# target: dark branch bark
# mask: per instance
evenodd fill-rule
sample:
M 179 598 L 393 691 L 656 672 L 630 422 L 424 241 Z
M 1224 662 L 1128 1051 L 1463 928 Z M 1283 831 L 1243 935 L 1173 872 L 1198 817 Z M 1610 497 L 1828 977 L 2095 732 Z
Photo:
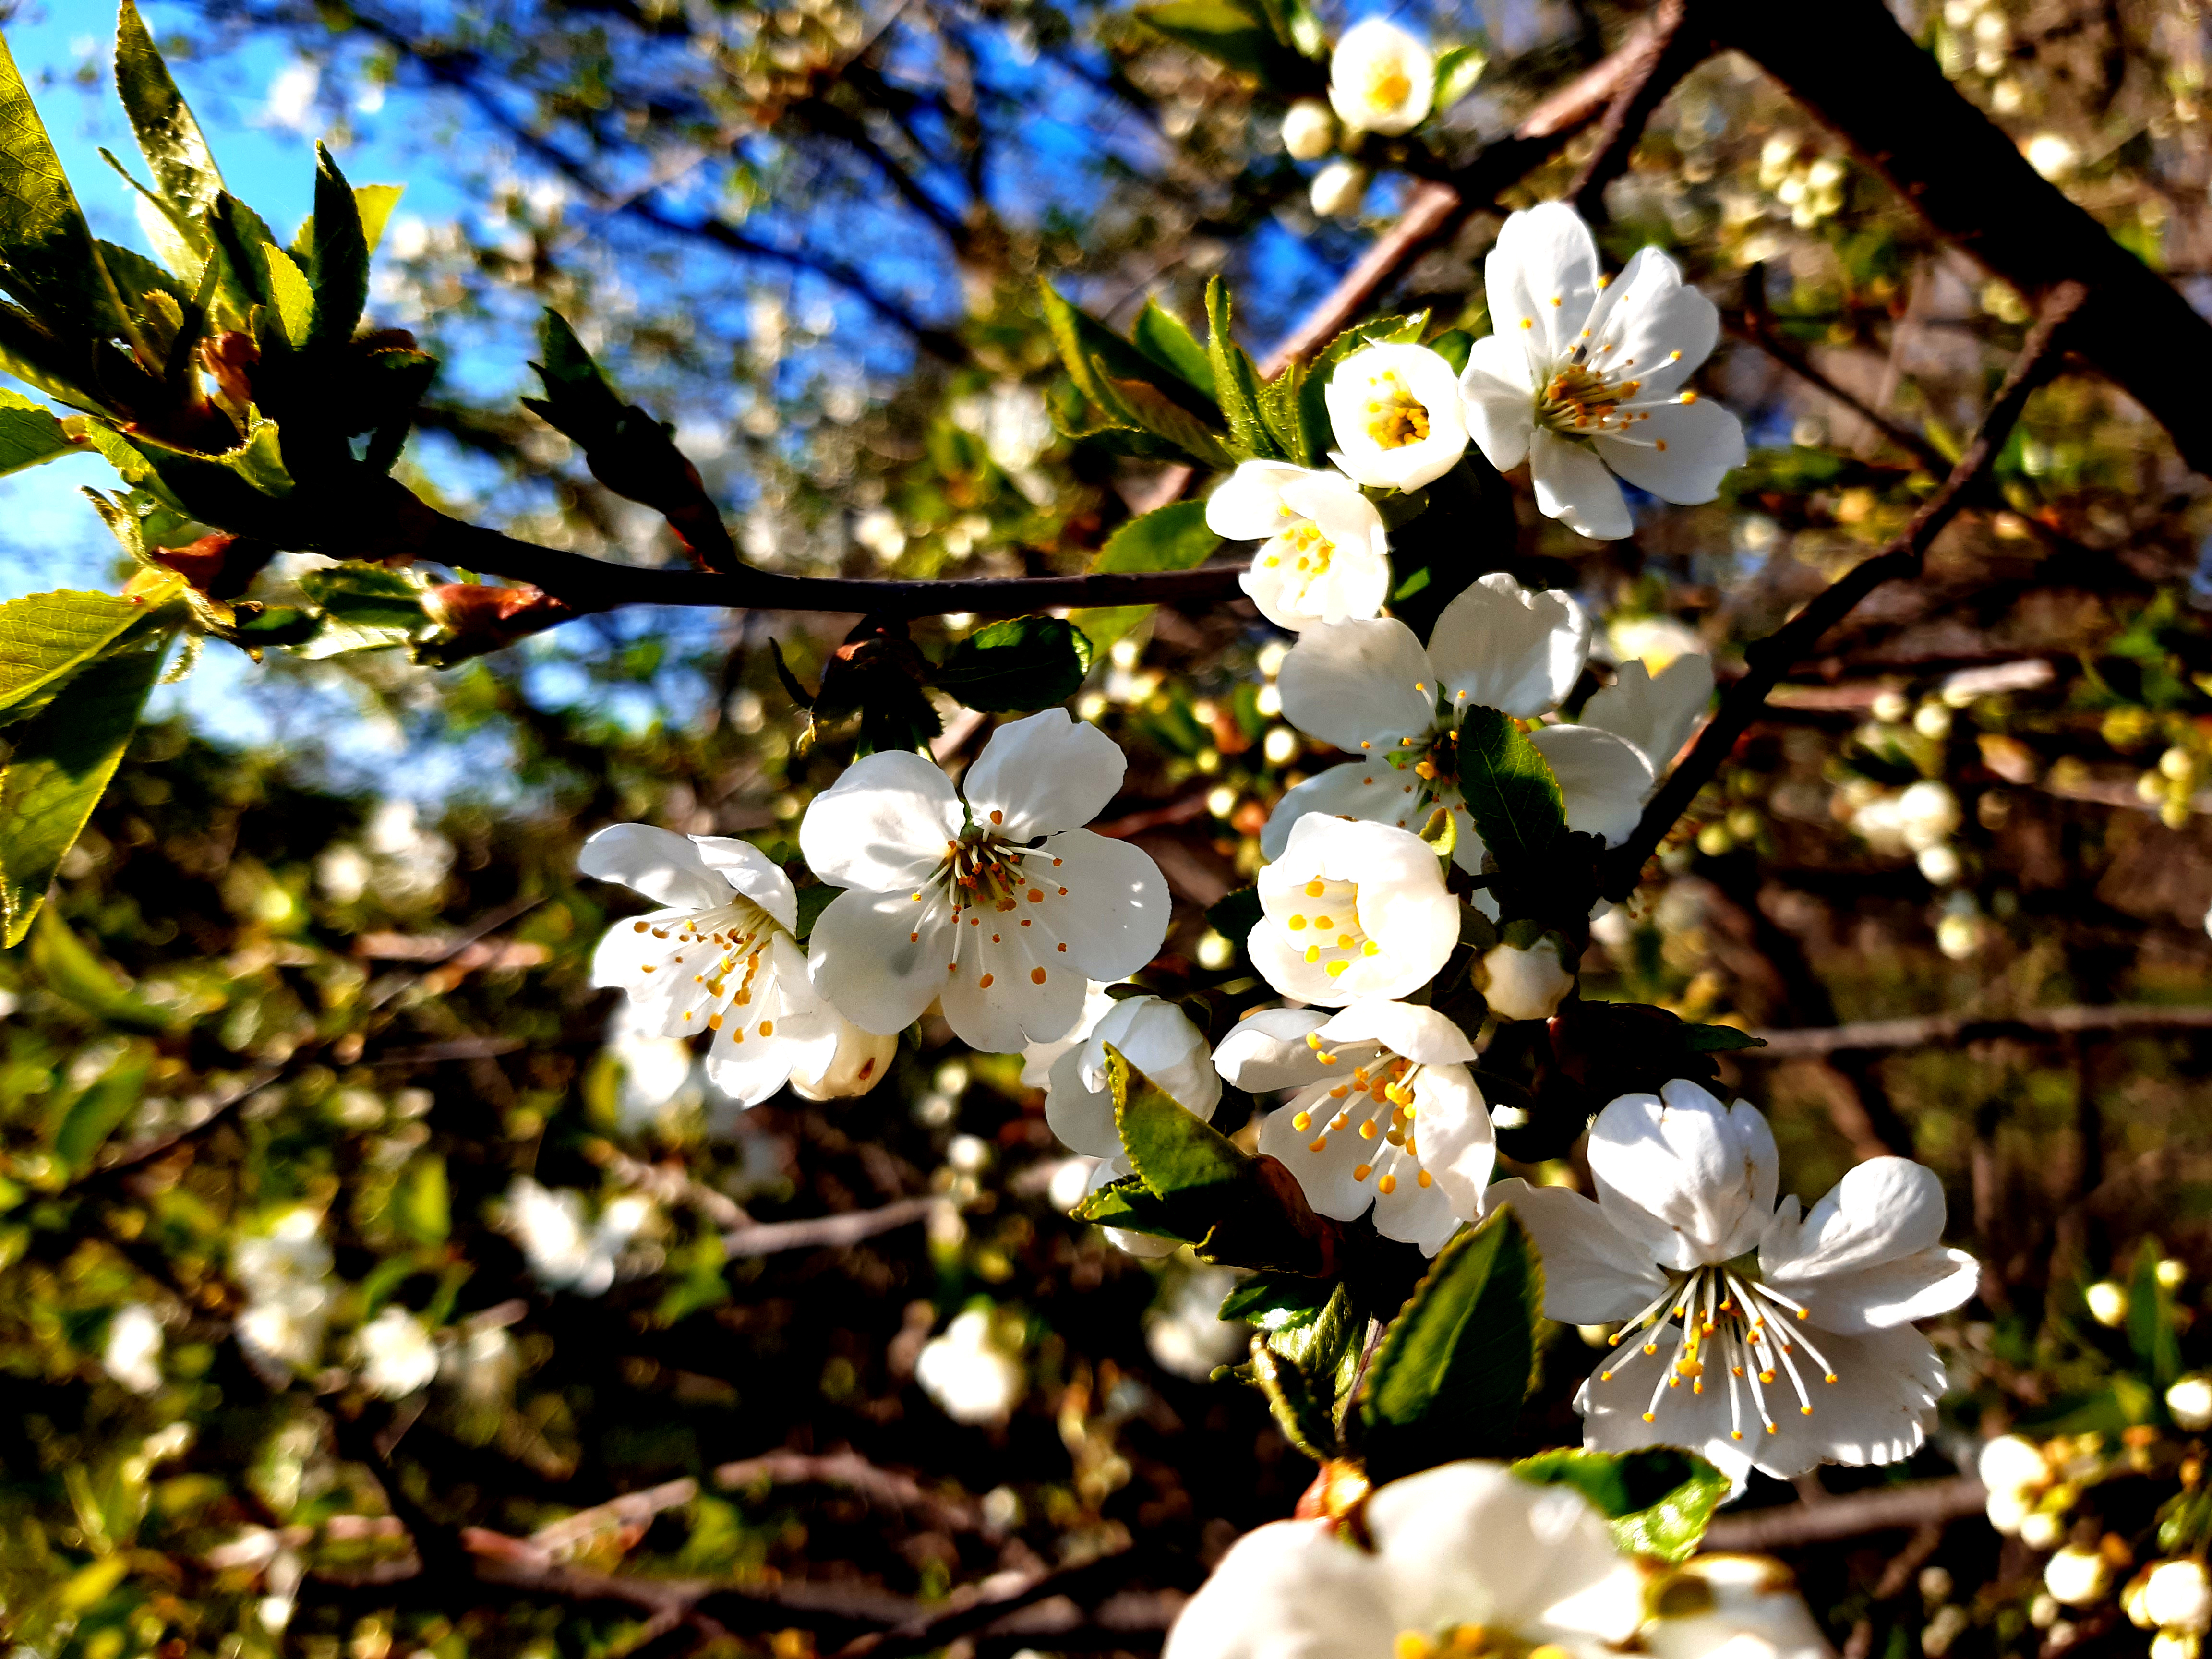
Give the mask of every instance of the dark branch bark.
M 785 1222 L 756 1224 L 733 1229 L 723 1235 L 723 1249 L 732 1255 L 757 1256 L 799 1249 L 849 1247 L 866 1239 L 921 1221 L 946 1200 L 927 1196 L 900 1200 L 879 1208 Z
M 1588 220 L 1605 220 L 1604 192 L 1608 185 L 1626 171 L 1646 125 L 1669 92 L 1711 49 L 1711 39 L 1688 18 L 1686 0 L 1662 0 L 1638 46 L 1634 61 L 1623 74 L 1607 108 L 1595 149 L 1582 166 L 1565 196 Z
M 1607 854 L 1600 869 L 1600 890 L 1617 902 L 1626 898 L 1641 879 L 1643 867 L 1763 709 L 1768 695 L 1794 665 L 1814 653 L 1822 638 L 1877 586 L 1919 573 L 1929 548 L 1954 517 L 1998 453 L 2031 395 L 2057 368 L 2054 340 L 2075 318 L 2086 298 L 2079 283 L 2063 283 L 2051 294 L 1996 399 L 1948 477 L 1896 541 L 1856 567 L 1810 602 L 1784 628 L 1746 649 L 1747 669 L 1693 746 L 1653 798 L 1628 841 Z
M 1753 1033 L 1767 1045 L 1746 1055 L 1753 1059 L 1789 1059 L 1938 1046 L 1952 1047 L 1996 1040 L 2044 1041 L 2083 1034 L 2154 1034 L 2212 1030 L 2212 1006 L 2172 1006 L 2148 1004 L 2071 1006 L 1994 1016 L 1939 1015 L 1851 1023 L 1831 1027 L 1761 1030 Z

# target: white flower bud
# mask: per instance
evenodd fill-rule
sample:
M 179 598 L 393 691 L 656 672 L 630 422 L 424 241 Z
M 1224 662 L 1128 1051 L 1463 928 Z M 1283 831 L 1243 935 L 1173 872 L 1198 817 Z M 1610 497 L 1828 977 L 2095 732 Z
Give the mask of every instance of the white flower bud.
M 2195 760 L 2190 750 L 2184 747 L 2173 746 L 2164 750 L 2159 759 L 2157 769 L 2163 777 L 2177 782 L 2188 782 L 2195 773 Z
M 2018 1531 L 2021 1540 L 2030 1548 L 2040 1551 L 2054 1548 L 2065 1538 L 2068 1528 L 2064 1516 L 2051 1510 L 2033 1510 L 2022 1517 Z
M 2003 1535 L 2014 1536 L 2020 1534 L 2023 1522 L 2032 1511 L 2031 1500 L 2018 1488 L 1993 1488 L 1989 1491 L 1985 1504 L 1986 1516 L 1993 1529 Z
M 2063 1606 L 2079 1608 L 2094 1606 L 2111 1592 L 2112 1575 L 2111 1565 L 2098 1549 L 2069 1546 L 2057 1552 L 2046 1565 L 2044 1582 L 2050 1595 Z
M 2038 1488 L 2050 1482 L 2051 1471 L 2039 1447 L 2022 1436 L 2008 1434 L 1997 1437 L 1983 1445 L 1977 1461 L 1977 1474 L 1993 1496 L 1999 1492 L 2017 1493 Z
M 1319 99 L 1307 98 L 1294 101 L 1285 112 L 1282 125 L 1282 148 L 1294 159 L 1304 161 L 1319 160 L 1334 148 L 1336 137 L 1336 120 L 1327 105 Z
M 1912 722 L 1915 730 L 1924 738 L 1939 740 L 1948 736 L 1953 724 L 1950 708 L 1937 702 L 1923 703 L 1914 714 Z
M 2212 1584 L 2209 1584 L 2204 1565 L 2194 1559 L 2163 1561 L 2154 1568 L 2144 1583 L 2142 1599 L 2143 1609 L 2152 1623 L 2164 1629 L 2201 1634 L 2212 1626 Z
M 1938 781 L 1924 780 L 1906 788 L 1898 800 L 1899 828 L 1908 847 L 1917 853 L 1945 842 L 1960 827 L 1960 813 L 1957 799 L 1948 787 Z
M 2127 1290 L 2115 1280 L 2105 1279 L 2091 1285 L 2084 1293 L 2089 1314 L 2098 1323 L 2109 1328 L 2116 1328 L 2124 1322 L 2128 1315 L 2129 1300 Z
M 2201 1650 L 2201 1643 L 2197 1633 L 2169 1629 L 2160 1630 L 2148 1644 L 2148 1659 L 2197 1659 Z
M 1322 217 L 1348 218 L 1357 216 L 1366 193 L 1369 178 L 1364 169 L 1348 161 L 1338 160 L 1324 167 L 1312 179 L 1310 199 L 1314 211 Z
M 1525 948 L 1503 943 L 1492 948 L 1481 960 L 1486 979 L 1483 991 L 1492 1013 L 1504 1020 L 1548 1019 L 1577 982 L 1563 963 L 1556 938 L 1547 934 Z
M 1893 688 L 1887 688 L 1877 693 L 1870 707 L 1870 713 L 1875 720 L 1888 724 L 1898 724 L 1905 720 L 1911 708 L 1910 702 L 1902 692 Z
M 2167 1257 L 2159 1260 L 2154 1269 L 2156 1280 L 2160 1286 L 2170 1291 L 2178 1291 L 2187 1280 L 2187 1265 L 2177 1258 Z
M 2057 1601 L 2046 1592 L 2039 1592 L 2031 1601 L 2028 1613 L 2030 1623 L 2037 1629 L 2048 1631 L 2059 1621 L 2061 1609 Z
M 1922 849 L 1917 855 L 1916 863 L 1923 878 L 1936 886 L 1948 885 L 1959 879 L 1962 870 L 1961 860 L 1954 848 L 1947 842 Z
M 837 1045 L 829 1064 L 818 1078 L 809 1079 L 795 1068 L 789 1081 L 793 1092 L 808 1100 L 822 1101 L 864 1096 L 882 1081 L 896 1054 L 899 1038 L 896 1033 L 878 1036 L 864 1030 L 830 1011 L 841 1025 Z
M 1027 1378 L 1019 1360 L 1005 1347 L 995 1330 L 993 1314 L 981 1309 L 972 1309 L 956 1316 L 944 1334 L 926 1343 L 916 1361 L 915 1380 L 948 1416 L 963 1424 L 981 1425 L 1004 1420 L 1027 1389 Z
M 2166 1403 L 2177 1425 L 2188 1432 L 2197 1432 L 2212 1425 L 2212 1375 L 2198 1372 L 2186 1375 L 2170 1386 L 2166 1395 Z

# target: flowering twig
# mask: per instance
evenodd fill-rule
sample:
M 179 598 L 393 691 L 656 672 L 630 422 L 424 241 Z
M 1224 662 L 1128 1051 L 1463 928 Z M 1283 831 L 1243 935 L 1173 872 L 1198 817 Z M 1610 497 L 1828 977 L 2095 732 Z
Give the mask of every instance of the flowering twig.
M 1746 669 L 1694 745 L 1650 801 L 1627 841 L 1607 854 L 1600 869 L 1600 890 L 1617 902 L 1626 898 L 1641 878 L 1644 866 L 1765 708 L 1767 696 L 1796 663 L 1812 653 L 1825 635 L 1875 588 L 1890 580 L 1918 574 L 1929 546 L 1952 520 L 2000 452 L 2030 396 L 2058 366 L 2055 339 L 2083 304 L 2087 295 L 2080 283 L 2064 283 L 2051 293 L 1992 404 L 1946 480 L 1920 508 L 1907 528 L 1881 551 L 1860 563 L 1813 599 L 1782 629 L 1746 647 Z

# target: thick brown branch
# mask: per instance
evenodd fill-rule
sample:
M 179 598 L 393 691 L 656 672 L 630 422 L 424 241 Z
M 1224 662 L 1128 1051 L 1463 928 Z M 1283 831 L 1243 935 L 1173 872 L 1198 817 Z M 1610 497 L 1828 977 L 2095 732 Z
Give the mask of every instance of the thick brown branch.
M 821 1485 L 840 1487 L 880 1508 L 910 1512 L 931 1526 L 951 1531 L 996 1534 L 984 1520 L 981 1505 L 963 1493 L 956 1498 L 931 1490 L 909 1474 L 872 1464 L 853 1450 L 847 1449 L 818 1455 L 782 1449 L 726 1463 L 714 1470 L 715 1484 L 728 1491 L 763 1483 L 775 1485 Z
M 2057 367 L 2055 337 L 2075 318 L 2085 298 L 2080 284 L 2064 283 L 2051 293 L 1993 404 L 1946 480 L 1922 507 L 1905 532 L 1881 552 L 1865 560 L 1809 602 L 1783 629 L 1746 648 L 1747 672 L 1732 688 L 1694 745 L 1652 799 L 1627 842 L 1607 854 L 1600 870 L 1601 891 L 1616 901 L 1624 900 L 1640 880 L 1644 865 L 1763 710 L 1768 695 L 1796 664 L 1813 653 L 1823 637 L 1876 587 L 1890 580 L 1917 574 L 1930 545 L 1954 516 L 1999 452 L 2032 393 Z
M 1849 1539 L 1879 1531 L 1918 1528 L 1979 1513 L 1986 1500 L 1986 1490 L 1978 1479 L 1964 1476 L 1863 1492 L 1721 1517 L 1705 1533 L 1705 1548 L 1714 1551 L 1769 1551 Z
M 1637 44 L 1636 58 L 1623 74 L 1609 104 L 1595 146 L 1565 195 L 1587 219 L 1605 219 L 1604 191 L 1608 185 L 1626 171 L 1647 123 L 1670 91 L 1712 49 L 1709 37 L 1687 18 L 1687 0 L 1662 0 Z
M 1754 1032 L 1767 1046 L 1746 1056 L 1756 1059 L 1789 1059 L 1937 1046 L 1951 1047 L 2002 1039 L 2034 1041 L 2090 1033 L 2115 1035 L 2212 1030 L 2212 1006 L 2169 1006 L 2147 1003 L 2103 1006 L 2073 1006 L 2033 1010 L 2007 1015 L 1936 1015 L 1851 1023 L 1831 1027 L 1763 1030 Z

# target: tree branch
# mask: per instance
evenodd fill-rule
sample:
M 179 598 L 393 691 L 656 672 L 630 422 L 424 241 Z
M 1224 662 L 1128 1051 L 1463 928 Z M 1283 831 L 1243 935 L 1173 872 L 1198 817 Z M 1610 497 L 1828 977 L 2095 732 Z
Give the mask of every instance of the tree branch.
M 1809 602 L 1779 631 L 1746 647 L 1747 669 L 1684 759 L 1653 797 L 1628 841 L 1606 855 L 1600 866 L 1600 890 L 1616 902 L 1626 899 L 1641 879 L 1644 866 L 1765 708 L 1767 696 L 1795 664 L 1813 653 L 1823 637 L 1878 586 L 1919 573 L 1929 546 L 1954 517 L 1998 453 L 2031 395 L 2057 367 L 2057 337 L 2074 319 L 2086 299 L 2081 285 L 2061 283 L 2050 295 L 1996 398 L 1947 479 L 1922 507 L 1905 532 L 1881 552 L 1865 560 Z
M 924 1219 L 948 1200 L 933 1195 L 902 1199 L 877 1209 L 781 1222 L 757 1223 L 729 1230 L 721 1237 L 725 1251 L 731 1255 L 757 1256 L 802 1249 L 843 1248 Z
M 1851 1023 L 1831 1027 L 1761 1030 L 1754 1032 L 1766 1045 L 1745 1055 L 1756 1060 L 1826 1056 L 1836 1053 L 1894 1050 L 1935 1046 L 1957 1047 L 1976 1042 L 2008 1039 L 2032 1041 L 2079 1035 L 2179 1032 L 2212 1030 L 2212 1006 L 2170 1006 L 2148 1003 L 2102 1006 L 2072 1006 L 2033 1010 L 2009 1015 L 1935 1015 Z
M 1879 1531 L 1917 1528 L 1980 1513 L 1986 1501 L 1986 1488 L 1971 1475 L 1861 1492 L 1719 1517 L 1707 1528 L 1703 1547 L 1711 1551 L 1771 1551 L 1849 1539 Z
M 1687 21 L 1687 0 L 1662 0 L 1638 44 L 1634 60 L 1624 69 L 1606 113 L 1595 146 L 1565 194 L 1587 220 L 1602 221 L 1607 217 L 1604 199 L 1606 186 L 1626 171 L 1649 119 L 1674 86 L 1712 50 L 1710 36 Z

